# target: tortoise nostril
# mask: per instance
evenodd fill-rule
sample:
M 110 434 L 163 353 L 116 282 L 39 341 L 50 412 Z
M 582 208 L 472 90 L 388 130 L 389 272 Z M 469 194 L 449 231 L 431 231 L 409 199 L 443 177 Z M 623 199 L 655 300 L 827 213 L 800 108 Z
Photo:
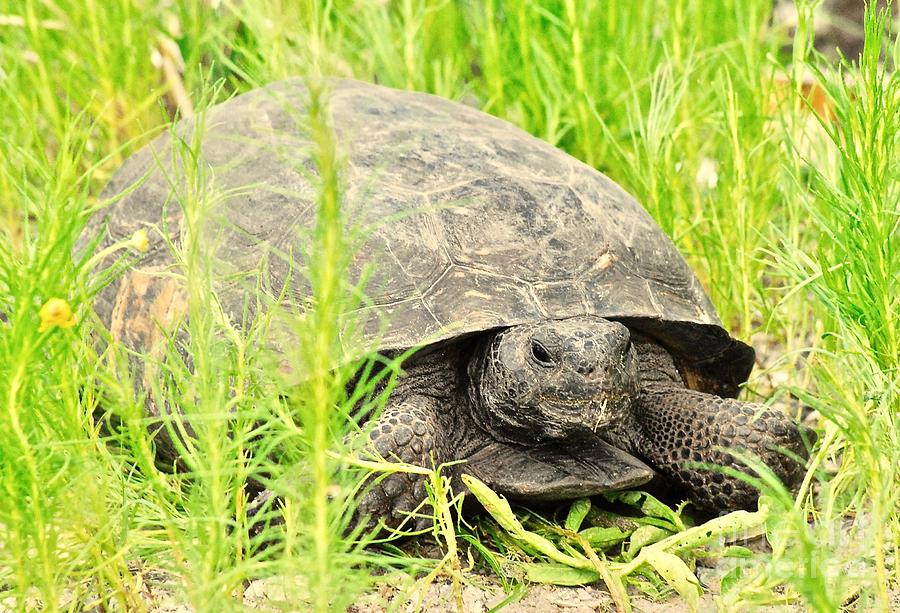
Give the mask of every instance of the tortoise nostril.
M 594 373 L 596 368 L 592 365 L 588 365 L 586 366 L 581 368 L 580 371 L 582 375 L 588 376 Z

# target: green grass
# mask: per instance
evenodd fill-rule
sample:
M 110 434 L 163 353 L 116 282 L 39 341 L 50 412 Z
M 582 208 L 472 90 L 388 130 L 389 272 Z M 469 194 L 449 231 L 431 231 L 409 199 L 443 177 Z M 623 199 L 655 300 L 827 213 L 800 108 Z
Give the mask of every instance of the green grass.
M 483 2 L 205 2 L 0 0 L 0 307 L 0 583 L 5 607 L 73 610 L 96 604 L 141 609 L 131 566 L 138 562 L 173 572 L 177 596 L 203 610 L 236 608 L 246 579 L 283 576 L 290 595 L 320 610 L 346 605 L 376 580 L 372 569 L 385 566 L 428 579 L 443 571 L 460 580 L 460 558 L 469 550 L 515 594 L 517 561 L 527 561 L 533 577 L 572 581 L 571 568 L 587 570 L 589 580 L 615 575 L 653 594 L 694 589 L 673 555 L 688 569 L 703 552 L 695 540 L 683 549 L 669 510 L 636 508 L 640 521 L 666 533 L 635 527 L 623 552 L 586 549 L 577 525 L 516 510 L 523 532 L 544 537 L 562 557 L 518 539 L 487 518 L 470 527 L 453 525 L 437 475 L 432 490 L 444 561 L 417 559 L 387 546 L 366 549 L 345 534 L 360 473 L 346 470 L 346 435 L 355 429 L 343 384 L 351 377 L 337 335 L 357 294 L 343 275 L 353 238 L 341 234 L 340 150 L 318 105 L 310 109 L 320 175 L 317 223 L 309 267 L 315 307 L 296 323 L 299 342 L 287 360 L 310 375 L 299 389 L 282 381 L 261 347 L 269 320 L 242 327 L 223 318 L 209 289 L 213 270 L 189 240 L 175 255 L 189 295 L 191 365 L 172 346 L 150 393 L 189 408 L 202 426 L 184 455 L 188 474 L 158 470 L 119 347 L 97 358 L 93 338 L 105 336 L 90 308 L 102 280 L 89 274 L 97 262 L 72 258 L 73 248 L 114 168 L 180 113 L 202 116 L 207 105 L 283 76 L 343 75 L 465 100 L 510 121 L 602 170 L 637 196 L 675 241 L 704 283 L 726 325 L 740 339 L 765 338 L 778 350 L 763 356 L 744 396 L 816 409 L 819 438 L 808 479 L 796 500 L 762 475 L 770 515 L 766 527 L 774 550 L 731 573 L 720 604 L 733 608 L 800 598 L 817 611 L 835 610 L 852 595 L 865 607 L 888 609 L 888 587 L 900 584 L 900 475 L 896 460 L 900 453 L 900 76 L 879 67 L 879 55 L 900 61 L 900 46 L 882 34 L 885 23 L 869 16 L 866 50 L 859 64 L 830 65 L 811 51 L 810 2 L 803 2 L 791 58 L 778 55 L 783 35 L 768 28 L 770 2 L 737 0 L 602 2 L 551 1 Z M 291 497 L 278 543 L 265 549 L 247 535 L 246 498 L 239 486 L 248 476 L 266 480 Z M 202 233 L 202 217 L 218 195 L 196 167 L 183 205 L 191 232 Z M 74 327 L 40 330 L 40 307 L 53 297 L 65 299 L 78 319 Z M 669 582 L 633 563 L 640 539 L 675 570 Z M 801 81 L 807 73 L 826 95 L 831 111 L 818 119 L 803 101 Z M 93 417 L 98 404 L 123 424 L 110 436 Z M 121 245 L 111 258 L 126 257 L 134 245 Z M 594 509 L 591 528 L 604 526 Z

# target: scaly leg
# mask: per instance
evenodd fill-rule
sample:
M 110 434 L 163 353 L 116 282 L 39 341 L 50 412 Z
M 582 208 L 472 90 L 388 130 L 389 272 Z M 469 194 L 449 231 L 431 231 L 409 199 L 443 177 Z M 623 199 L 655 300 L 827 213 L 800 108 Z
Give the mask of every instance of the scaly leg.
M 429 468 L 446 459 L 441 457 L 439 446 L 438 408 L 434 406 L 437 400 L 424 396 L 413 395 L 385 408 L 371 432 L 369 444 L 374 452 L 389 461 L 406 463 Z M 361 516 L 369 515 L 374 519 L 382 518 L 390 526 L 396 526 L 426 498 L 424 479 L 420 474 L 397 472 L 388 475 L 370 488 L 359 505 L 358 512 Z M 413 522 L 417 526 L 423 522 Z
M 744 481 L 718 472 L 691 467 L 689 463 L 702 463 L 749 470 L 730 454 L 717 448 L 739 448 L 755 454 L 778 475 L 788 487 L 797 486 L 804 473 L 804 467 L 779 451 L 779 447 L 805 458 L 807 451 L 798 426 L 784 414 L 767 408 L 760 404 L 743 402 L 690 390 L 673 381 L 654 381 L 644 385 L 635 410 L 638 432 L 634 439 L 634 451 L 646 459 L 670 481 L 684 488 L 691 500 L 709 511 L 723 511 L 754 508 L 759 493 Z

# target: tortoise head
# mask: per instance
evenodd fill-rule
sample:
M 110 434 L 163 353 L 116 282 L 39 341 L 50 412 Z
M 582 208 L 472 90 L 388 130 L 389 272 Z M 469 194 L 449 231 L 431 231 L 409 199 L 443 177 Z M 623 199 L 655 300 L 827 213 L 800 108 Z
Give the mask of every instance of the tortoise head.
M 592 315 L 511 327 L 494 333 L 479 344 L 469 366 L 470 396 L 476 420 L 495 440 L 523 444 L 580 439 L 614 426 L 626 416 L 639 392 L 638 364 L 627 327 Z

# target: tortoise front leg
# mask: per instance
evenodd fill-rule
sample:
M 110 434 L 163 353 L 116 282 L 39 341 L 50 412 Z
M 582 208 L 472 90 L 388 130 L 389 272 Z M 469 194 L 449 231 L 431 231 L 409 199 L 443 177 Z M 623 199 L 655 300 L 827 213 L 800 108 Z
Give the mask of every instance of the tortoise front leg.
M 731 467 L 750 472 L 730 454 L 720 448 L 743 449 L 756 455 L 775 472 L 788 487 L 796 487 L 804 473 L 804 467 L 778 449 L 783 449 L 805 458 L 807 450 L 797 425 L 783 413 L 767 409 L 764 405 L 720 397 L 688 389 L 673 381 L 657 381 L 644 384 L 635 408 L 637 431 L 633 437 L 634 452 L 646 459 L 670 481 L 684 488 L 691 500 L 706 510 L 719 511 L 754 508 L 759 493 L 742 480 L 718 472 L 691 467 L 692 462 Z
M 427 396 L 413 395 L 385 408 L 369 435 L 370 452 L 389 461 L 406 463 L 428 468 L 435 466 L 446 460 L 442 449 L 443 437 L 438 421 L 440 414 L 436 399 Z M 369 515 L 374 519 L 383 519 L 388 526 L 396 528 L 426 497 L 424 476 L 412 473 L 397 472 L 388 475 L 376 483 L 367 491 L 356 512 L 361 516 Z M 413 522 L 416 527 L 423 527 L 425 522 Z
M 387 406 L 373 426 L 367 442 L 362 451 L 363 458 L 369 460 L 381 457 L 388 461 L 401 462 L 429 468 L 443 461 L 439 447 L 443 440 L 438 423 L 437 399 L 421 396 L 412 396 Z M 358 506 L 354 518 L 354 524 L 368 517 L 372 523 L 382 520 L 389 527 L 398 527 L 419 505 L 426 497 L 424 478 L 419 474 L 396 472 L 386 476 L 369 487 Z M 281 498 L 268 489 L 264 489 L 255 496 L 248 514 L 251 518 L 251 536 L 259 535 L 266 526 L 279 524 L 283 521 L 280 516 L 266 517 L 265 522 L 257 519 L 265 509 L 281 507 Z M 428 521 L 413 519 L 411 526 L 419 530 L 427 527 Z

